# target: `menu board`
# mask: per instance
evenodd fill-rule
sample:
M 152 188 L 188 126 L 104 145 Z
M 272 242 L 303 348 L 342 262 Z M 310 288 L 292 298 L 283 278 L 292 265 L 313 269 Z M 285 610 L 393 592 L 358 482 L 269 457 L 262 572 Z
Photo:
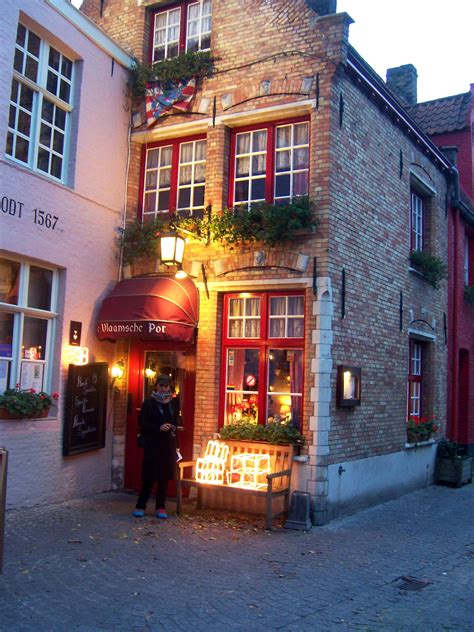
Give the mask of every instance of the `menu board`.
M 105 447 L 107 389 L 108 379 L 108 363 L 92 363 L 85 365 L 69 365 L 66 395 L 63 435 L 63 456 L 72 455 Z

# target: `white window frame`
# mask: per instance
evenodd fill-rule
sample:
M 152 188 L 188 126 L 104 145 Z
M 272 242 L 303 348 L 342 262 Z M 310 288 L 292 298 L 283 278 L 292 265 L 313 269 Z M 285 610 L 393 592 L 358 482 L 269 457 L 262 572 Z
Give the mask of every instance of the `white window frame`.
M 210 50 L 210 37 L 212 29 L 212 3 L 205 0 L 198 0 L 198 2 L 187 2 L 185 0 L 170 8 L 161 10 L 156 10 L 153 14 L 153 27 L 151 43 L 151 62 L 156 63 L 179 55 L 190 50 L 190 41 L 198 39 L 198 46 L 197 51 L 206 51 Z M 157 34 L 160 30 L 165 31 L 165 39 L 164 44 L 156 44 Z M 157 24 L 158 16 L 166 15 L 166 25 L 157 29 Z M 199 7 L 198 16 L 192 20 L 190 17 L 191 9 L 196 6 Z M 170 17 L 172 13 L 178 14 L 179 18 L 177 23 L 170 24 Z M 190 24 L 197 23 L 197 34 L 190 35 Z M 164 49 L 164 57 L 158 59 L 154 57 L 158 49 Z M 169 32 L 173 28 L 177 28 L 177 38 L 170 39 Z M 177 46 L 177 50 L 176 55 L 169 55 L 169 48 L 172 46 Z M 204 48 L 202 46 L 203 39 L 208 36 L 209 38 L 209 45 Z M 204 26 L 207 20 L 209 20 L 209 29 L 204 30 Z M 205 11 L 208 6 L 209 8 L 208 12 Z
M 408 415 L 409 417 L 421 415 L 422 411 L 421 402 L 422 404 L 422 391 L 423 375 L 422 371 L 423 349 L 422 344 L 413 340 L 410 341 L 409 360 L 408 400 Z M 420 379 L 411 379 L 413 376 Z
M 182 8 L 181 6 L 177 7 L 174 7 L 170 9 L 157 12 L 154 15 L 152 50 L 152 61 L 155 63 L 172 57 L 168 55 L 169 48 L 173 45 L 177 45 L 177 54 L 172 56 L 173 57 L 178 56 L 180 51 L 181 14 Z M 178 13 L 177 30 L 178 35 L 176 39 L 170 39 L 169 33 L 172 28 L 176 28 L 176 24 L 170 24 L 170 17 L 172 13 Z M 164 46 L 156 44 L 157 31 L 164 30 L 165 36 Z M 166 15 L 166 26 L 158 28 L 156 24 L 159 16 Z M 164 47 L 164 55 L 163 59 L 155 59 L 155 51 Z
M 36 172 L 60 182 L 66 182 L 70 140 L 71 114 L 73 109 L 75 65 L 73 60 L 67 57 L 59 50 L 51 45 L 31 29 L 20 22 L 18 26 L 17 39 L 15 46 L 15 58 L 22 56 L 22 65 L 21 72 L 14 67 L 10 99 L 10 114 L 7 135 L 6 157 L 26 167 Z M 25 29 L 25 44 L 33 36 L 40 40 L 38 57 L 19 42 L 20 29 Z M 23 141 L 28 143 L 27 156 L 26 161 L 16 156 L 17 144 Z M 31 111 L 21 104 L 21 91 L 32 91 Z M 31 117 L 29 133 L 20 131 L 19 116 Z M 59 53 L 59 72 L 49 64 L 50 50 Z M 37 64 L 36 80 L 29 78 L 26 73 L 28 61 Z M 47 102 L 53 108 L 52 121 L 43 118 L 43 106 Z M 39 167 L 39 154 L 41 149 L 48 157 L 48 170 Z M 61 82 L 69 87 L 69 98 L 67 102 L 59 97 Z M 56 94 L 48 90 L 48 76 L 57 78 Z M 52 172 L 52 162 L 55 157 L 61 161 L 59 177 Z M 71 76 L 69 77 L 61 72 L 63 60 L 71 64 Z M 51 130 L 49 146 L 42 141 L 42 128 Z M 57 111 L 64 112 L 64 129 L 57 125 Z M 54 147 L 56 134 L 63 139 L 61 151 Z
M 18 304 L 0 302 L 0 312 L 13 314 L 13 325 L 12 356 L 0 356 L 0 359 L 10 362 L 9 381 L 6 388 L 15 388 L 20 382 L 22 362 L 33 362 L 44 365 L 42 390 L 47 391 L 51 390 L 53 348 L 56 332 L 56 323 L 58 315 L 58 299 L 59 277 L 58 270 L 47 265 L 34 263 L 1 254 L 1 258 L 20 264 L 18 292 Z M 30 360 L 21 357 L 24 322 L 26 316 L 47 320 L 46 348 L 44 360 Z M 29 277 L 31 267 L 41 268 L 52 272 L 51 295 L 51 304 L 49 310 L 33 308 L 27 306 Z
M 410 223 L 411 239 L 411 249 L 415 251 L 422 251 L 424 247 L 423 230 L 424 232 L 424 219 L 425 207 L 423 198 L 412 190 L 411 195 L 411 219 Z
M 198 31 L 197 35 L 198 39 L 198 51 L 206 51 L 210 50 L 210 45 L 204 49 L 202 46 L 202 41 L 204 36 L 209 36 L 209 42 L 210 40 L 212 25 L 212 2 L 205 2 L 205 0 L 200 0 L 199 2 L 195 2 L 188 5 L 187 10 L 186 37 L 186 52 L 188 52 L 190 45 L 190 40 L 196 37 L 190 35 L 190 24 L 193 22 L 198 22 Z M 193 20 L 190 17 L 191 7 L 195 6 L 199 5 L 199 16 Z M 208 18 L 210 18 L 210 25 L 209 30 L 203 30 L 203 23 Z M 205 5 L 209 6 L 209 13 L 204 13 Z
M 469 284 L 470 278 L 469 280 L 470 254 L 470 240 L 467 234 L 464 234 L 464 250 L 463 271 L 464 285 L 469 288 Z

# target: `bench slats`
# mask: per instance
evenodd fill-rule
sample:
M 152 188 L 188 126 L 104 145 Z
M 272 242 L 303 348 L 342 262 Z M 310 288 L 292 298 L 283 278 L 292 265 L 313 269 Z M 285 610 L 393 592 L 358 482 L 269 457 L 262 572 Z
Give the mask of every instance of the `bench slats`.
M 226 494 L 261 497 L 266 498 L 266 528 L 271 530 L 272 520 L 277 514 L 273 513 L 273 499 L 284 496 L 284 511 L 288 512 L 293 452 L 293 445 L 276 445 L 257 442 L 226 440 L 225 442 L 229 447 L 229 452 L 225 468 L 230 469 L 232 456 L 246 453 L 253 454 L 268 454 L 270 458 L 270 466 L 271 472 L 267 477 L 268 484 L 267 489 L 259 489 L 245 488 L 223 485 L 214 485 L 207 483 L 202 483 L 195 480 L 195 461 L 182 461 L 178 464 L 179 468 L 179 474 L 177 484 L 177 512 L 179 516 L 182 511 L 182 487 L 196 487 L 198 491 L 198 507 L 200 503 L 203 489 L 225 491 Z M 192 474 L 184 477 L 184 470 L 192 467 Z

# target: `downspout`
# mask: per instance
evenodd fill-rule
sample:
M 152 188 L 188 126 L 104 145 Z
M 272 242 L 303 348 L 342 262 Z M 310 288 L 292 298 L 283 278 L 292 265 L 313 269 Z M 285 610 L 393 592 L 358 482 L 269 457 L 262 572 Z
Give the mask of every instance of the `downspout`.
M 448 437 L 456 441 L 458 433 L 458 411 L 457 400 L 459 371 L 458 334 L 458 311 L 459 289 L 459 234 L 460 230 L 459 225 L 460 202 L 459 193 L 459 173 L 456 166 L 453 165 L 450 172 L 453 188 L 450 202 L 453 214 L 453 255 L 452 259 L 453 263 L 452 292 L 452 311 L 451 334 L 452 346 L 451 369 L 452 373 L 451 386 L 450 421 L 447 431 Z

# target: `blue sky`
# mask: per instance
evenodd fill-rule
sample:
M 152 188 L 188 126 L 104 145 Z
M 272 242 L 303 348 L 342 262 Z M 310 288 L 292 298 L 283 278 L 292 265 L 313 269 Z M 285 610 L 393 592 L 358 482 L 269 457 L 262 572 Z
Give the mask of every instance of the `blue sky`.
M 347 12 L 355 21 L 350 27 L 350 43 L 384 80 L 386 69 L 410 63 L 416 67 L 418 75 L 418 102 L 425 101 L 469 91 L 470 83 L 474 83 L 474 39 L 473 35 L 474 13 L 474 0 L 337 0 L 337 12 Z

